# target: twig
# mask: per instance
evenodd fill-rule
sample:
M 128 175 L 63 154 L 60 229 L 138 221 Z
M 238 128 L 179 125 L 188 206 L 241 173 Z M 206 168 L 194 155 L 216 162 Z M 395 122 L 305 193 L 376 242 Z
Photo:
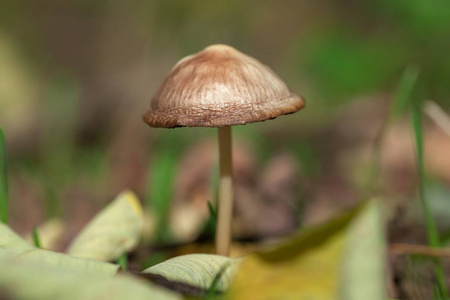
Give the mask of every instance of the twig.
M 434 122 L 450 137 L 450 116 L 435 102 L 431 100 L 427 100 L 424 105 L 424 110 L 430 119 Z
M 423 245 L 416 245 L 397 243 L 395 244 L 391 244 L 390 249 L 390 253 L 394 255 L 421 255 L 433 257 L 437 257 L 450 258 L 450 248 L 434 248 L 429 246 Z

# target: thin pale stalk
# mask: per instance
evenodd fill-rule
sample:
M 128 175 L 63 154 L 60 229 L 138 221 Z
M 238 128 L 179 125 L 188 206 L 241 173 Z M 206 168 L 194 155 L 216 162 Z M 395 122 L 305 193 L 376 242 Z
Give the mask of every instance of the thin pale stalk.
M 232 166 L 232 152 L 231 131 L 231 127 L 218 128 L 219 146 L 219 157 L 220 177 L 219 196 L 218 215 L 216 237 L 216 253 L 225 256 L 229 256 L 231 239 L 231 227 L 234 196 Z

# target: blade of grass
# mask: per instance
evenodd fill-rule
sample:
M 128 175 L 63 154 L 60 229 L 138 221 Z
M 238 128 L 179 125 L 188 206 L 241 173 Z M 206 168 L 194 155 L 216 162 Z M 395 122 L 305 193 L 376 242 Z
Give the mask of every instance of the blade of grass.
M 122 272 L 125 272 L 127 269 L 128 258 L 127 253 L 124 253 L 118 258 L 117 263 L 120 267 Z
M 203 299 L 206 300 L 211 300 L 217 298 L 219 281 L 227 269 L 227 268 L 231 266 L 231 263 L 226 263 L 221 267 L 219 271 L 216 275 L 214 279 L 206 293 Z
M 377 188 L 380 173 L 382 144 L 388 128 L 396 120 L 407 111 L 407 107 L 411 101 L 412 95 L 418 80 L 419 74 L 419 68 L 414 66 L 408 66 L 405 70 L 401 77 L 395 92 L 394 93 L 392 101 L 390 105 L 389 111 L 374 141 L 372 153 L 373 157 L 373 162 L 368 177 L 367 188 L 364 189 L 365 193 L 362 198 L 370 198 L 370 196 L 374 194 Z
M 34 245 L 38 248 L 42 248 L 39 235 L 38 230 L 38 228 L 36 227 L 34 227 L 32 233 L 33 241 Z
M 418 175 L 419 196 L 424 215 L 429 245 L 438 249 L 441 245 L 439 235 L 435 221 L 426 196 L 426 189 L 425 174 L 423 152 L 423 138 L 420 108 L 417 104 L 413 104 L 411 108 L 411 117 L 414 134 L 416 145 L 416 156 Z M 438 258 L 434 258 L 433 261 L 434 265 L 434 269 L 438 287 L 442 296 L 447 299 L 449 296 L 445 281 L 445 275 L 441 260 Z
M 6 147 L 4 134 L 2 128 L 0 128 L 0 221 L 5 224 L 8 224 L 9 216 L 8 190 L 7 177 L 7 166 Z
M 209 200 L 207 203 L 209 211 L 209 215 L 208 219 L 204 222 L 203 228 L 201 232 L 200 237 L 213 238 L 214 241 L 215 237 L 215 236 L 217 224 L 217 210 Z
M 217 210 L 209 200 L 207 203 L 209 211 L 211 217 L 214 222 L 215 225 L 217 221 Z
M 64 214 L 63 206 L 60 193 L 67 185 L 72 183 L 76 171 L 75 154 L 77 150 L 76 139 L 76 132 L 78 116 L 80 95 L 81 90 L 78 81 L 71 75 L 62 71 L 63 72 L 57 72 L 50 78 L 43 95 L 44 104 L 47 109 L 43 111 L 42 136 L 42 141 L 40 144 L 40 152 L 42 165 L 39 171 L 41 173 L 38 177 L 45 192 L 44 203 L 45 214 L 46 218 L 61 218 Z
M 161 242 L 167 241 L 170 237 L 169 223 L 168 220 L 173 188 L 173 183 L 175 176 L 177 160 L 176 153 L 167 149 L 166 151 L 160 153 L 157 160 L 153 162 L 151 170 L 152 177 L 148 192 L 148 201 L 147 205 L 153 210 L 158 217 L 157 231 L 156 236 L 157 240 Z
M 151 209 L 158 218 L 156 226 L 157 231 L 155 235 L 156 242 L 168 242 L 171 238 L 171 234 L 169 226 L 169 213 L 173 196 L 173 185 L 175 178 L 179 161 L 188 144 L 192 140 L 186 130 L 177 131 L 177 130 L 166 131 L 166 132 L 157 138 L 153 150 L 156 155 L 154 157 L 149 168 L 150 179 L 146 196 L 146 207 Z
M 388 123 L 396 119 L 406 112 L 409 104 L 411 100 L 414 89 L 416 85 L 419 74 L 419 68 L 415 66 L 409 65 L 405 70 L 401 78 L 394 95 L 393 101 L 390 107 L 388 119 Z

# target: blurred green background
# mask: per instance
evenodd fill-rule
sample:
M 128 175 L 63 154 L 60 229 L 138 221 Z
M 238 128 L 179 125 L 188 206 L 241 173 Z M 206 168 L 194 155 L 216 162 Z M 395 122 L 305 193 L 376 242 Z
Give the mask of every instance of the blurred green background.
M 365 194 L 369 183 L 394 203 L 411 200 L 415 195 L 414 156 L 407 120 L 399 121 L 386 136 L 382 158 L 381 182 L 368 182 L 374 141 L 388 113 L 390 101 L 407 66 L 419 70 L 417 92 L 421 100 L 432 100 L 446 110 L 450 109 L 450 3 L 445 0 L 352 0 L 286 1 L 250 0 L 211 1 L 197 0 L 119 1 L 113 0 L 25 1 L 3 0 L 0 4 L 0 125 L 5 132 L 7 143 L 12 226 L 21 232 L 27 232 L 47 218 L 58 217 L 66 219 L 72 235 L 115 195 L 125 188 L 133 189 L 147 205 L 160 213 L 160 226 L 166 227 L 171 210 L 169 200 L 186 213 L 198 206 L 207 215 L 207 201 L 214 201 L 215 133 L 214 129 L 186 128 L 171 130 L 150 128 L 141 121 L 153 94 L 173 65 L 181 58 L 216 43 L 228 44 L 270 66 L 292 89 L 306 98 L 307 106 L 302 112 L 267 122 L 236 127 L 235 169 L 237 173 L 237 226 L 241 226 L 242 235 L 266 235 L 293 230 L 298 224 L 319 222 L 336 210 L 352 205 Z M 426 121 L 426 147 L 429 176 L 446 195 L 450 180 L 450 147 L 447 136 L 431 122 Z M 264 225 L 248 228 L 259 217 L 248 213 L 256 208 L 263 220 L 275 211 L 281 227 L 272 231 Z M 187 217 L 201 218 L 193 213 Z

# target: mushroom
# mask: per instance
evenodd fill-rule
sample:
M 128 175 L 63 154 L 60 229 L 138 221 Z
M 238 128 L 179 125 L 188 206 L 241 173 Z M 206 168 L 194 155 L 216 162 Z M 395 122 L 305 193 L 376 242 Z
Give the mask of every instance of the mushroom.
M 170 72 L 152 99 L 150 108 L 143 116 L 144 121 L 152 127 L 174 128 L 187 126 L 192 127 L 218 127 L 220 179 L 218 217 L 216 236 L 216 254 L 229 256 L 231 237 L 231 225 L 234 195 L 233 188 L 231 126 L 240 125 L 272 119 L 284 114 L 289 114 L 301 110 L 305 105 L 305 100 L 300 96 L 291 92 L 283 82 L 272 70 L 255 59 L 240 52 L 232 47 L 225 45 L 212 45 L 200 52 L 181 59 Z

